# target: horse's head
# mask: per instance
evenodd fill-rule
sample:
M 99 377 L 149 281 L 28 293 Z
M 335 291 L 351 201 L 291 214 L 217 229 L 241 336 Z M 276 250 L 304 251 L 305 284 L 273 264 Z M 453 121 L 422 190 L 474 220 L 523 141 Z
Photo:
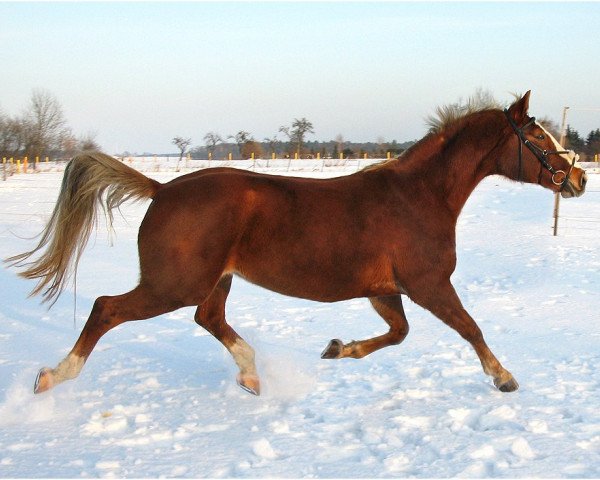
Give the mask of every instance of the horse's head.
M 511 136 L 511 140 L 507 143 L 509 150 L 509 158 L 514 159 L 515 165 L 507 173 L 510 178 L 530 183 L 538 183 L 544 187 L 560 193 L 564 198 L 577 197 L 584 193 L 587 180 L 586 172 L 575 165 L 579 157 L 575 152 L 564 150 L 557 140 L 541 125 L 536 121 L 535 117 L 530 117 L 528 113 L 530 90 L 525 95 L 504 111 L 507 121 L 506 134 Z

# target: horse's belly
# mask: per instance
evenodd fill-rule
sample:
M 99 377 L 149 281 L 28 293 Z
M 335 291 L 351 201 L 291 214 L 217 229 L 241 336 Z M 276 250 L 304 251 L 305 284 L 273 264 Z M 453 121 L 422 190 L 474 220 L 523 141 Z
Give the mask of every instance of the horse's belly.
M 363 265 L 359 268 L 354 268 L 350 265 L 340 265 L 336 268 L 330 268 L 326 265 L 316 263 L 312 264 L 278 265 L 267 259 L 259 265 L 251 265 L 247 262 L 242 262 L 239 268 L 235 269 L 235 273 L 250 282 L 284 295 L 324 302 L 332 302 L 361 297 L 371 297 L 391 295 L 402 293 L 390 269 L 373 264 Z

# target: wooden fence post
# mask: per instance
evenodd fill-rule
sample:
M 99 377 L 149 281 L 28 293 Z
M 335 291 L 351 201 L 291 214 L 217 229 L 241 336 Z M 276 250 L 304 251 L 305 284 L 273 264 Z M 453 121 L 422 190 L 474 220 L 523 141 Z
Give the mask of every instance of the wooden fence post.
M 558 224 L 559 215 L 560 195 L 559 193 L 555 193 L 554 210 L 553 214 L 554 218 L 553 233 L 554 236 L 557 236 Z

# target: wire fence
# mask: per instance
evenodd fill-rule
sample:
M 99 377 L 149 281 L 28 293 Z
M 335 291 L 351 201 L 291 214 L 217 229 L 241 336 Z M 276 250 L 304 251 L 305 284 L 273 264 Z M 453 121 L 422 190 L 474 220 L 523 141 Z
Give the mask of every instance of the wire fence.
M 589 179 L 584 196 L 572 200 L 560 201 L 558 214 L 556 234 L 559 236 L 583 235 L 592 239 L 600 239 L 600 162 L 581 162 L 578 165 L 585 169 Z
M 585 197 L 588 203 L 593 203 L 596 207 L 588 208 L 581 208 L 581 206 L 572 202 L 569 203 L 565 202 L 561 203 L 557 228 L 557 236 L 569 236 L 575 234 L 580 235 L 584 232 L 589 236 L 595 238 L 597 244 L 600 239 L 600 189 L 595 190 L 586 190 Z M 581 202 L 578 198 L 577 203 Z

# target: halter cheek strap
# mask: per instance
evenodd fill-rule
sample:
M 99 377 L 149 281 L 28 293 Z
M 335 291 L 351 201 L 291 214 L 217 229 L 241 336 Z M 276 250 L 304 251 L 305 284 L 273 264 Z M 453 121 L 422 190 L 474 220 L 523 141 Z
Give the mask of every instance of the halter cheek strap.
M 562 170 L 557 170 L 548 162 L 548 155 L 555 154 L 568 154 L 568 151 L 548 151 L 540 147 L 526 138 L 524 132 L 525 129 L 535 122 L 535 117 L 532 117 L 528 123 L 519 128 L 510 115 L 509 110 L 505 108 L 504 112 L 507 119 L 519 139 L 518 152 L 519 174 L 518 181 L 522 182 L 523 176 L 522 153 L 522 145 L 525 145 L 535 156 L 541 164 L 540 171 L 538 178 L 538 183 L 541 183 L 542 172 L 544 168 L 549 171 L 552 175 L 551 179 L 554 184 L 560 187 L 559 191 L 563 190 L 567 184 L 571 173 L 575 163 L 575 157 L 573 160 L 567 173 Z M 561 181 L 561 175 L 564 176 Z

